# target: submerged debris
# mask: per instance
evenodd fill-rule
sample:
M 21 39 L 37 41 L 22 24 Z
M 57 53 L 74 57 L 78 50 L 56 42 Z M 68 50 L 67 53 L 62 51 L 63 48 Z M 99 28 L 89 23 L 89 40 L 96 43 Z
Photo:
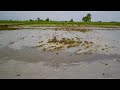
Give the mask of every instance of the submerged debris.
M 105 65 L 107 66 L 109 64 L 106 63 Z
M 103 47 L 102 50 L 105 50 Z
M 14 44 L 16 42 L 11 42 L 8 44 Z
M 20 76 L 20 74 L 15 75 L 18 76 Z
M 58 51 L 56 54 L 58 55 Z
M 44 41 L 41 41 L 37 43 L 42 43 Z
M 105 74 L 106 73 L 102 73 L 103 77 Z
M 26 39 L 24 37 L 21 39 Z

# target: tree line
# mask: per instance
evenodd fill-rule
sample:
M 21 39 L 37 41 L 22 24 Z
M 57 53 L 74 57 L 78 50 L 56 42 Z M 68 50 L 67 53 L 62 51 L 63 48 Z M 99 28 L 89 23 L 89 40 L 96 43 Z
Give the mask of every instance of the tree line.
M 83 20 L 81 21 L 86 22 L 91 22 L 92 15 L 89 13 L 81 19 Z M 37 17 L 37 21 L 48 21 L 46 22 L 53 21 L 48 18 L 45 19 L 45 20 L 38 18 Z M 70 19 L 70 22 L 74 22 L 74 20 L 72 19 Z M 32 20 L 30 19 L 30 21 L 34 21 Z M 65 20 L 65 22 L 66 22 L 66 21 Z

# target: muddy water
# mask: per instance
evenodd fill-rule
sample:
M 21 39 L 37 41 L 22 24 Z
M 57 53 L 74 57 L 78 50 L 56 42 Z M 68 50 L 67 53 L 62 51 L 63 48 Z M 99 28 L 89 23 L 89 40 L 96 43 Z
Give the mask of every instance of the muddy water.
M 92 42 L 94 43 L 94 47 L 93 50 L 95 48 L 100 49 L 105 48 L 105 46 L 109 49 L 107 53 L 108 54 L 109 53 L 114 54 L 112 53 L 117 54 L 119 54 L 120 52 L 120 39 L 119 41 L 120 35 L 120 31 L 118 30 L 95 30 L 88 32 L 72 31 L 63 31 L 47 30 L 18 30 L 14 31 L 1 31 L 0 38 L 0 48 L 5 47 L 7 47 L 20 50 L 21 49 L 23 48 L 21 47 L 36 47 L 34 46 L 45 44 L 49 41 L 48 40 L 54 37 L 56 37 L 58 40 L 63 38 L 76 39 L 80 40 L 81 41 L 87 41 Z M 83 47 L 77 46 L 79 47 L 77 47 L 66 49 L 63 51 L 74 52 L 79 49 Z M 101 54 L 105 53 L 106 55 L 106 52 L 102 51 L 103 50 L 99 50 L 95 53 L 103 53 Z M 41 43 L 42 41 L 42 44 Z
M 68 31 L 56 30 L 58 31 L 52 30 L 37 30 L 39 29 L 34 30 L 26 29 L 24 30 L 4 31 L 0 31 L 0 78 L 120 78 L 120 73 L 119 69 L 120 65 L 119 63 L 120 61 L 120 30 L 93 30 L 88 32 L 74 31 Z M 86 49 L 85 47 L 80 44 L 80 45 L 74 47 L 61 49 L 62 50 L 52 51 L 44 51 L 43 52 L 42 47 L 35 47 L 43 44 L 43 48 L 50 47 L 51 45 L 52 44 L 48 43 L 49 39 L 51 39 L 54 37 L 58 38 L 57 39 L 57 40 L 61 40 L 63 38 L 72 39 L 84 42 L 86 41 L 88 42 L 92 42 L 93 44 L 92 46 Z M 91 50 L 91 53 L 88 53 L 89 50 Z M 97 69 L 92 69 L 95 68 Z

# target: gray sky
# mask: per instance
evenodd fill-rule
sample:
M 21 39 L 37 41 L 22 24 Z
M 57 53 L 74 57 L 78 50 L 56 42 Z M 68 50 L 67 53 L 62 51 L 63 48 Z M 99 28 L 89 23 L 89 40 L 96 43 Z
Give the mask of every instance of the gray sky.
M 0 11 L 0 20 L 11 20 L 9 19 L 16 20 L 24 20 L 33 19 L 37 19 L 38 17 L 42 19 L 46 19 L 48 17 L 52 20 L 56 20 L 60 21 L 65 20 L 70 20 L 72 17 L 74 20 L 75 21 L 81 21 L 83 16 L 84 16 L 88 13 L 91 13 L 92 15 L 92 21 L 119 21 L 120 23 L 120 11 Z

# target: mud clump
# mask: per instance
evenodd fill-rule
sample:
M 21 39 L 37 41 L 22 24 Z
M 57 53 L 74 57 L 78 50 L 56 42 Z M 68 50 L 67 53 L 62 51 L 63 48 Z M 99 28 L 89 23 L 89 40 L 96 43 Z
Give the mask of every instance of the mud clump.
M 53 37 L 48 39 L 48 41 L 45 41 L 43 44 L 43 41 L 38 42 L 39 45 L 35 47 L 42 49 L 44 51 L 58 51 L 67 49 L 72 48 L 73 48 L 77 49 L 79 45 L 79 49 L 81 50 L 76 50 L 75 53 L 78 54 L 93 54 L 98 52 L 96 51 L 99 51 L 98 47 L 94 42 L 86 40 L 81 40 L 81 38 L 76 38 L 78 37 L 72 38 L 63 38 L 65 37 L 61 38 L 56 37 L 58 36 L 53 36 Z M 105 47 L 100 49 L 100 50 L 105 51 L 105 49 L 107 53 L 108 51 L 108 47 L 106 44 Z
M 41 49 L 44 51 L 46 51 L 46 48 Z
M 57 51 L 62 49 L 64 47 L 62 46 L 58 46 L 60 47 L 56 47 L 52 50 L 57 50 Z
M 67 45 L 73 45 L 73 47 L 75 43 L 78 44 L 83 43 L 80 41 L 75 41 L 73 37 L 73 39 L 62 38 L 61 40 L 57 40 L 57 38 L 55 36 L 54 38 L 50 40 L 49 38 L 48 44 L 49 43 L 57 43 Z
M 62 38 L 61 40 L 57 40 L 57 38 L 55 36 L 54 38 L 50 40 L 49 38 L 48 44 L 49 43 L 56 43 L 56 45 L 60 45 L 68 47 L 67 48 L 79 46 L 82 42 L 83 41 L 75 41 L 73 37 L 72 39 L 66 38 Z M 61 46 L 60 48 L 62 48 Z
M 57 51 L 66 49 L 75 47 L 80 46 L 84 49 L 88 49 L 92 47 L 94 43 L 92 42 L 87 41 L 83 41 L 79 39 L 80 40 L 73 38 L 69 39 L 71 38 L 64 38 L 58 39 L 55 35 L 53 38 L 48 40 L 46 43 L 47 44 L 42 44 L 43 41 L 42 41 L 38 43 L 42 43 L 39 45 L 35 47 L 39 47 L 42 48 L 43 51 Z M 93 54 L 91 52 L 88 53 Z
M 48 43 L 44 45 L 44 44 L 36 46 L 36 47 L 40 47 L 43 48 L 44 51 L 57 51 L 62 50 L 66 48 L 69 48 L 78 46 L 83 42 L 81 41 L 77 41 L 73 39 L 75 38 L 70 39 L 68 38 L 64 38 L 60 39 L 60 40 L 55 37 L 57 36 L 52 37 L 54 38 L 48 40 L 47 42 Z
M 91 48 L 92 47 L 94 43 L 93 42 L 83 41 L 85 42 L 81 45 L 84 47 L 86 48 L 84 49 Z
M 105 44 L 106 48 L 103 48 L 100 50 L 108 52 L 108 48 L 109 49 Z
M 50 40 L 49 38 L 48 43 L 57 43 L 58 42 L 56 37 L 54 37 L 54 38 Z

